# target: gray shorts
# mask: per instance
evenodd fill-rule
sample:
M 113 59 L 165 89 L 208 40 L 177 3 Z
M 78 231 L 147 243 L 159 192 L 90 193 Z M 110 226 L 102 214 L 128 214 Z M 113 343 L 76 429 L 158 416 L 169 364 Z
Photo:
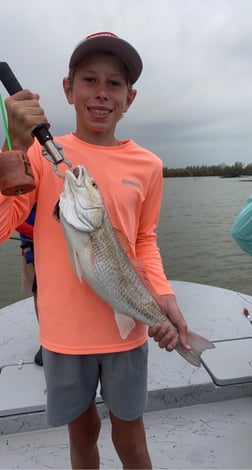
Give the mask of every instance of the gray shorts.
M 100 382 L 100 393 L 105 404 L 116 417 L 128 421 L 136 419 L 142 415 L 147 404 L 147 368 L 148 342 L 138 348 L 124 352 L 88 355 L 74 355 L 60 354 L 43 349 L 43 360 L 47 389 L 47 421 L 50 426 L 61 426 L 69 423 L 78 417 L 87 410 L 96 397 L 97 389 Z

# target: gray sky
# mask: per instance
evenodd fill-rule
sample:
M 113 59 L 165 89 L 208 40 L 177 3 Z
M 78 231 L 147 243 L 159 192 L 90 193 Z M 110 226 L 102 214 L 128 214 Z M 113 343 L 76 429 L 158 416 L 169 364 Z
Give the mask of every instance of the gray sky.
M 2 50 L 0 60 L 8 62 L 23 87 L 39 93 L 41 103 L 51 124 L 51 131 L 54 136 L 74 130 L 74 110 L 66 102 L 62 87 L 62 79 L 67 73 L 69 57 L 77 43 L 87 35 L 99 31 L 112 31 L 133 44 L 142 57 L 144 65 L 143 73 L 136 85 L 138 95 L 132 107 L 119 125 L 117 135 L 121 138 L 132 138 L 140 144 L 152 150 L 162 158 L 164 165 L 173 168 L 192 165 L 233 164 L 237 161 L 247 164 L 252 161 L 252 0 L 244 0 L 55 0 L 9 0 L 2 5 L 1 13 L 0 41 Z M 4 134 L 3 125 L 0 120 L 0 136 L 2 141 Z M 1 84 L 0 91 L 4 100 L 7 95 Z

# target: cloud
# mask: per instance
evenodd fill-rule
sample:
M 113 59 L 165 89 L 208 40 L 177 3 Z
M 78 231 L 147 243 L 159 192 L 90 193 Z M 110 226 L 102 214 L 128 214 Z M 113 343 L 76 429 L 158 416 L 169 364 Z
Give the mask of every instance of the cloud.
M 103 30 L 113 31 L 133 44 L 142 56 L 145 70 L 137 83 L 138 96 L 119 128 L 118 133 L 121 137 L 131 137 L 160 155 L 166 165 L 172 167 L 196 164 L 231 163 L 238 161 L 249 163 L 251 151 L 252 93 L 251 81 L 252 71 L 252 31 L 251 27 L 252 5 L 251 0 L 163 0 L 152 2 L 148 0 L 111 0 L 105 3 L 101 0 L 86 2 L 82 0 L 44 0 L 42 4 L 39 0 L 9 0 L 1 13 L 1 28 L 2 60 L 7 61 L 24 87 L 40 93 L 40 100 L 55 133 L 67 132 L 74 128 L 74 110 L 67 105 L 62 88 L 62 77 L 66 75 L 69 58 L 73 49 L 80 39 L 92 32 Z M 3 131 L 0 125 L 0 137 L 3 138 Z M 8 96 L 2 89 L 3 97 Z

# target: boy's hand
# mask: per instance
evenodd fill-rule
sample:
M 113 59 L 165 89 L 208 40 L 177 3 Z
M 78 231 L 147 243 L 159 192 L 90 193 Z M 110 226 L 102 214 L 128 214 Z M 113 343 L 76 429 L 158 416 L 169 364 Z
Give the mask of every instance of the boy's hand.
M 165 295 L 159 297 L 158 302 L 163 311 L 168 318 L 168 322 L 163 324 L 162 325 L 158 323 L 153 326 L 149 328 L 148 332 L 149 336 L 154 338 L 155 341 L 159 343 L 159 348 L 164 348 L 168 351 L 172 351 L 176 346 L 179 341 L 182 346 L 186 349 L 190 350 L 191 348 L 187 340 L 188 331 L 186 322 L 181 311 L 178 306 L 174 295 Z
M 9 97 L 5 100 L 5 104 L 8 121 L 8 130 L 13 150 L 22 150 L 27 153 L 28 148 L 33 144 L 34 138 L 32 135 L 32 131 L 37 125 L 48 122 L 43 109 L 39 104 L 39 95 L 33 93 L 28 90 L 22 90 Z M 7 150 L 6 143 L 3 150 Z

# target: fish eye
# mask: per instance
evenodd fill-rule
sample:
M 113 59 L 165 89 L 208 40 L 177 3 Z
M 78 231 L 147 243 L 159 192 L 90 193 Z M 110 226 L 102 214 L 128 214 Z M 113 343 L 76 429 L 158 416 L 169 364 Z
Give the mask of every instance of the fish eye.
M 97 189 L 97 185 L 95 181 L 93 180 L 91 180 L 91 184 L 93 188 Z

